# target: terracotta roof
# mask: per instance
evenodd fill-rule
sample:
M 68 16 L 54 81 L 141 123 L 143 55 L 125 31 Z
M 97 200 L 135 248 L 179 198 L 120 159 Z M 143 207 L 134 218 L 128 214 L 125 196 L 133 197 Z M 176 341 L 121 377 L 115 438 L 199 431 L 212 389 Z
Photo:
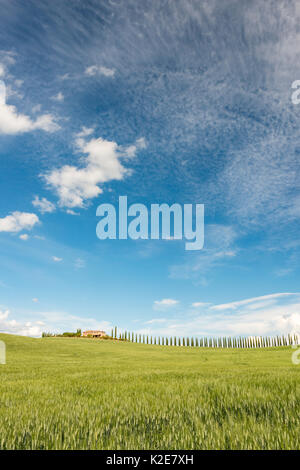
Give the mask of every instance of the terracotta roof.
M 105 335 L 105 331 L 101 330 L 89 330 L 82 332 L 85 333 L 89 333 L 91 334 L 96 333 L 104 333 Z

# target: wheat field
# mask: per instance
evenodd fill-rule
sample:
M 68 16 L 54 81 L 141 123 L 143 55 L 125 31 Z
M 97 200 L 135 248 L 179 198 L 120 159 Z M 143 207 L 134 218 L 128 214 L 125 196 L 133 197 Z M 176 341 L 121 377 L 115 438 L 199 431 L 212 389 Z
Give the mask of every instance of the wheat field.
M 126 342 L 75 338 L 44 338 L 36 339 L 0 334 L 0 339 L 6 343 L 7 353 L 7 365 L 0 365 L 0 449 L 201 449 L 300 449 L 299 423 L 300 419 L 300 365 L 294 365 L 291 360 L 293 350 L 289 347 L 275 347 L 260 349 L 224 349 L 159 346 Z

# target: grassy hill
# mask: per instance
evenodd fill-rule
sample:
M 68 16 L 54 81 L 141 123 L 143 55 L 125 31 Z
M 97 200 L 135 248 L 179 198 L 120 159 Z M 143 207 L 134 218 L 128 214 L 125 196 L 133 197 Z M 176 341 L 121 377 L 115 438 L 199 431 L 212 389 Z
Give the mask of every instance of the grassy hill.
M 300 367 L 292 364 L 290 347 L 243 350 L 153 346 L 113 341 L 72 338 L 48 338 L 36 339 L 0 334 L 0 340 L 5 341 L 7 348 L 7 365 L 0 365 L 0 449 L 279 449 L 300 448 L 299 420 L 300 416 Z

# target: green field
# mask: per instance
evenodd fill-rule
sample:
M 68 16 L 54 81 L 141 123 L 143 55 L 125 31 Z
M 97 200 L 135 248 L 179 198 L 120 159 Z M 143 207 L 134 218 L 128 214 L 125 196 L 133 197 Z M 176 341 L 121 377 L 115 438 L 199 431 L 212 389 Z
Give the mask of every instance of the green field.
M 35 339 L 0 334 L 7 347 L 7 365 L 0 365 L 0 449 L 300 449 L 299 425 L 300 421 L 300 366 L 293 365 L 291 361 L 292 348 L 288 347 L 244 350 L 154 346 L 113 341 L 73 338 L 49 338 Z

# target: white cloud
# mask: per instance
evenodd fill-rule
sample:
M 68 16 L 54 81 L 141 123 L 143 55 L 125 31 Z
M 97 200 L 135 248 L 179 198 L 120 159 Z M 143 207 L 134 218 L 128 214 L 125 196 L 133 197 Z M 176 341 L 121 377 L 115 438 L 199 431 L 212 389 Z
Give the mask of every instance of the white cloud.
M 195 311 L 187 311 L 176 317 L 165 319 L 167 321 L 160 322 L 149 320 L 148 325 L 153 325 L 145 332 L 152 335 L 179 336 L 234 336 L 245 335 L 260 336 L 265 335 L 300 334 L 300 293 L 279 293 L 265 296 L 257 297 L 250 299 L 245 299 L 249 302 L 241 301 L 231 302 L 232 308 L 223 310 L 208 307 L 201 310 L 201 315 L 195 316 Z M 266 303 L 272 300 L 272 303 Z
M 89 76 L 102 75 L 108 77 L 114 77 L 115 73 L 115 70 L 110 68 L 105 67 L 103 66 L 93 65 L 88 67 L 87 67 L 85 71 L 85 74 Z
M 30 230 L 39 222 L 39 218 L 36 214 L 32 213 L 20 212 L 16 211 L 11 214 L 3 218 L 0 218 L 0 232 L 18 232 L 22 230 Z
M 5 68 L 3 64 L 1 62 L 0 65 L 0 77 L 4 77 L 5 73 Z
M 62 258 L 56 256 L 52 256 L 52 260 L 55 262 L 61 262 L 62 260 Z
M 38 196 L 35 196 L 34 200 L 32 202 L 33 206 L 38 208 L 39 209 L 41 213 L 51 213 L 51 212 L 55 211 L 55 205 L 44 197 L 40 199 Z
M 75 331 L 81 327 L 82 331 L 92 329 L 98 329 L 103 330 L 110 334 L 111 330 L 113 326 L 109 321 L 103 320 L 99 320 L 95 318 L 91 317 L 81 317 L 74 315 L 61 311 L 52 311 L 48 312 L 40 312 L 36 313 L 43 321 L 47 326 L 42 331 L 47 331 L 56 332 L 60 333 L 64 331 Z
M 296 295 L 300 295 L 296 293 L 275 293 L 277 294 L 273 294 L 257 297 L 247 299 L 224 304 L 215 305 L 209 308 L 212 310 L 233 310 L 237 308 L 238 307 L 262 301 L 278 299 L 278 298 L 283 297 Z
M 61 311 L 57 311 L 35 312 L 35 318 L 39 319 L 34 321 L 10 319 L 11 314 L 9 310 L 0 311 L 0 332 L 5 333 L 25 336 L 40 337 L 43 331 L 57 333 L 61 333 L 65 331 L 76 331 L 77 328 L 81 328 L 82 331 L 90 329 L 100 329 L 110 333 L 113 326 L 109 321 L 101 320 L 91 317 L 80 317 Z M 38 300 L 36 297 L 31 300 L 37 304 Z
M 94 128 L 88 128 L 84 126 L 83 126 L 81 131 L 76 134 L 77 139 L 78 138 L 82 138 L 86 137 L 90 135 L 94 132 Z
M 52 100 L 59 102 L 65 101 L 64 100 L 64 96 L 62 92 L 58 92 L 56 96 L 55 94 L 52 98 Z
M 145 322 L 145 324 L 156 324 L 163 323 L 167 322 L 167 319 L 163 318 L 156 318 L 152 319 L 148 321 Z
M 192 302 L 192 307 L 194 308 L 205 307 L 211 304 L 207 303 L 208 302 L 194 302 L 193 304 Z
M 74 211 L 75 210 L 69 209 L 67 209 L 66 212 L 67 213 L 71 215 L 79 216 L 80 214 L 79 213 Z
M 159 300 L 154 301 L 153 308 L 156 310 L 169 309 L 167 308 L 173 307 L 179 304 L 179 301 L 174 299 L 166 298 L 165 299 Z
M 138 139 L 134 145 L 129 147 L 124 148 L 119 146 L 114 142 L 105 140 L 101 138 L 91 140 L 87 142 L 80 137 L 75 141 L 78 147 L 87 157 L 81 159 L 82 163 L 80 167 L 68 165 L 62 167 L 44 175 L 47 184 L 54 189 L 59 198 L 59 205 L 70 208 L 80 207 L 84 207 L 86 200 L 97 197 L 102 191 L 99 184 L 114 180 L 121 180 L 131 172 L 123 166 L 120 160 L 123 158 L 132 158 L 140 148 L 144 148 L 145 144 L 144 139 Z
M 29 235 L 27 234 L 21 234 L 19 237 L 20 239 L 25 241 L 29 239 Z
M 5 312 L 0 311 L 0 331 L 4 333 L 26 336 L 38 337 L 41 336 L 43 330 L 44 322 L 40 321 L 30 322 L 32 321 L 20 322 L 13 319 L 9 320 L 10 310 L 3 311 Z
M 50 114 L 46 114 L 39 116 L 33 121 L 29 116 L 22 114 L 18 113 L 16 107 L 11 105 L 6 104 L 6 88 L 4 82 L 0 80 L 0 134 L 15 134 L 27 132 L 39 129 L 48 132 L 54 132 L 60 128 L 58 124 L 54 122 L 54 117 Z
M 32 300 L 34 303 L 38 303 L 38 298 L 32 298 Z

